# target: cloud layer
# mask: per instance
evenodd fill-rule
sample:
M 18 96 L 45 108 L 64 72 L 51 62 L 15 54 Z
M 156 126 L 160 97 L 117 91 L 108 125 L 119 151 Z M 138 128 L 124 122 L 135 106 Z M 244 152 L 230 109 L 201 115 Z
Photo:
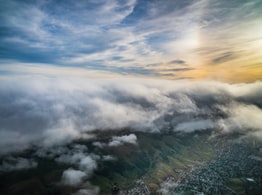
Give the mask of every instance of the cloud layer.
M 230 85 L 225 83 L 211 82 L 172 81 L 158 80 L 112 79 L 58 79 L 44 78 L 42 79 L 26 79 L 22 84 L 18 79 L 3 80 L 0 85 L 0 148 L 2 154 L 28 148 L 32 146 L 47 147 L 54 145 L 62 145 L 77 139 L 87 139 L 95 136 L 94 131 L 120 130 L 126 128 L 135 131 L 151 132 L 174 131 L 190 132 L 203 129 L 220 129 L 224 132 L 240 131 L 246 133 L 261 133 L 262 101 L 262 83 Z M 113 137 L 111 142 L 124 142 L 135 143 L 136 139 L 135 135 L 131 134 L 123 137 Z

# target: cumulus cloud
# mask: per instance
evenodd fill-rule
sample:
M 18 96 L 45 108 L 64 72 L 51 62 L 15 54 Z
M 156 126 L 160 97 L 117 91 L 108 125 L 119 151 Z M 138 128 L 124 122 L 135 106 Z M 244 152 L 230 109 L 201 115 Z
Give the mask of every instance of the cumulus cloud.
M 21 170 L 27 169 L 36 168 L 38 164 L 35 160 L 31 159 L 27 159 L 19 157 L 15 158 L 13 157 L 9 157 L 5 159 L 0 166 L 0 172 L 7 172 Z
M 79 185 L 83 183 L 83 179 L 87 179 L 92 176 L 93 172 L 97 169 L 97 161 L 101 160 L 102 161 L 110 161 L 116 159 L 110 155 L 101 155 L 101 156 L 88 152 L 88 149 L 86 145 L 77 144 L 73 143 L 65 146 L 44 147 L 37 149 L 34 155 L 41 158 L 46 158 L 51 159 L 58 163 L 63 164 L 70 165 L 74 167 L 64 171 L 62 178 L 62 183 L 66 185 Z
M 95 137 L 97 131 L 121 130 L 126 128 L 133 132 L 140 131 L 152 133 L 154 132 L 169 131 L 191 132 L 196 130 L 221 128 L 225 132 L 239 131 L 249 133 L 248 129 L 252 128 L 254 133 L 261 132 L 262 84 L 258 82 L 249 84 L 230 84 L 208 81 L 199 82 L 184 81 L 118 79 L 107 79 L 45 78 L 39 79 L 26 79 L 22 82 L 17 79 L 1 80 L 0 87 L 0 154 L 19 151 L 33 146 L 38 148 L 38 155 L 55 157 L 57 161 L 63 161 L 73 164 L 77 161 L 78 165 L 87 153 L 85 149 L 73 148 L 74 153 L 67 153 L 62 146 L 77 139 L 87 139 Z M 120 143 L 136 143 L 136 138 L 134 134 L 117 137 L 113 136 L 108 145 L 116 145 Z M 52 151 L 44 149 L 56 146 L 57 150 Z M 99 147 L 104 147 L 104 143 L 92 143 Z M 70 157 L 68 161 L 67 155 Z
M 82 171 L 78 170 L 70 169 L 68 169 L 64 171 L 62 177 L 62 181 L 65 185 L 69 185 L 74 186 L 81 184 L 83 180 L 86 176 L 86 173 Z
M 87 147 L 83 145 L 76 144 L 71 147 L 73 148 L 65 148 L 62 153 L 58 152 L 60 153 L 54 152 L 57 154 L 55 160 L 56 162 L 61 163 L 73 165 L 77 166 L 80 170 L 84 172 L 86 177 L 90 177 L 95 169 L 97 169 L 97 161 L 101 159 L 103 160 L 103 155 L 101 158 L 100 156 L 93 154 L 89 154 L 87 151 Z M 56 149 L 51 149 L 54 150 Z
M 85 171 L 85 172 L 90 174 L 91 173 L 97 168 L 97 165 L 96 160 L 89 156 L 85 156 L 87 157 L 82 158 L 79 163 L 79 167 L 80 169 Z
M 99 188 L 88 183 L 87 180 L 91 177 L 93 173 L 97 168 L 97 163 L 99 160 L 104 161 L 108 161 L 115 160 L 114 156 L 108 155 L 101 155 L 101 156 L 88 152 L 88 149 L 86 145 L 77 144 L 73 143 L 68 145 L 62 146 L 44 147 L 37 149 L 33 155 L 42 158 L 46 158 L 51 159 L 58 163 L 74 166 L 64 171 L 62 175 L 61 182 L 62 184 L 72 186 L 76 186 L 79 188 L 85 188 L 79 190 L 74 194 L 99 194 Z
M 114 147 L 124 145 L 126 143 L 133 144 L 137 144 L 137 136 L 134 134 L 128 134 L 130 135 L 117 136 L 113 136 L 109 142 L 108 143 L 104 143 L 102 142 L 96 141 L 92 143 L 93 145 L 94 146 L 101 149 L 105 147 Z
M 97 161 L 101 160 L 102 161 L 108 161 L 115 160 L 114 156 L 108 155 L 104 155 L 100 156 L 93 154 L 89 154 L 82 150 L 86 150 L 86 148 L 80 145 L 78 145 L 72 149 L 67 149 L 67 151 L 63 154 L 59 155 L 55 160 L 56 162 L 61 163 L 73 165 L 78 168 L 78 170 L 70 168 L 71 169 L 66 170 L 63 172 L 62 181 L 65 185 L 79 185 L 83 183 L 84 179 L 87 179 L 91 177 L 94 171 L 98 168 Z M 90 193 L 94 191 L 94 192 L 98 192 L 96 188 L 90 191 Z M 81 149 L 78 151 L 76 151 L 76 148 Z M 89 189 L 84 189 L 88 191 L 89 193 Z
M 79 163 L 81 159 L 82 159 L 88 154 L 87 152 L 88 150 L 86 146 L 84 145 L 75 144 L 70 148 L 62 147 L 58 147 L 58 149 L 57 150 L 55 146 L 52 152 L 54 154 L 56 154 L 56 156 L 55 160 L 58 162 L 70 164 L 74 164 Z M 48 151 L 50 151 L 49 149 Z
M 108 144 L 108 146 L 114 147 L 117 146 L 122 145 L 126 143 L 133 144 L 137 144 L 137 138 L 135 134 L 128 134 L 130 135 L 116 136 L 112 137 L 112 139 Z

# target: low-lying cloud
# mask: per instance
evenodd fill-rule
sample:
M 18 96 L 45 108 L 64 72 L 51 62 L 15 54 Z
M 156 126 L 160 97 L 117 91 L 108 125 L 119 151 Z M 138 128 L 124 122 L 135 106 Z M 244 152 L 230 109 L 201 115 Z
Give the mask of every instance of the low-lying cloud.
M 27 169 L 36 168 L 38 164 L 37 162 L 31 159 L 27 159 L 19 157 L 9 157 L 5 159 L 0 166 L 0 172 L 8 172 L 12 171 L 23 170 Z
M 104 155 L 101 154 L 99 155 L 92 153 L 90 153 L 86 145 L 77 144 L 73 143 L 68 145 L 62 146 L 44 147 L 37 149 L 33 155 L 33 157 L 38 158 L 43 158 L 53 160 L 57 163 L 66 165 L 71 167 L 64 171 L 63 172 L 61 180 L 61 183 L 65 185 L 76 186 L 80 187 L 85 184 L 86 185 L 87 180 L 92 176 L 94 171 L 98 168 L 98 164 L 99 162 L 116 160 L 116 158 L 108 154 Z M 95 188 L 90 191 L 97 190 L 95 187 L 96 186 L 88 185 L 90 187 Z
M 39 79 L 11 80 L 1 80 L 0 87 L 0 154 L 6 154 L 13 152 L 20 151 L 33 146 L 39 148 L 39 155 L 44 153 L 43 147 L 62 146 L 77 139 L 86 139 L 94 137 L 96 131 L 103 131 L 120 130 L 126 128 L 134 132 L 140 131 L 154 133 L 154 132 L 169 131 L 191 132 L 197 130 L 220 128 L 220 132 L 229 132 L 240 131 L 245 134 L 251 133 L 261 138 L 262 120 L 262 82 L 247 84 L 230 84 L 208 81 L 199 82 L 193 81 L 142 80 L 128 79 L 93 79 L 37 78 Z M 120 144 L 125 142 L 136 143 L 136 138 L 134 134 L 120 137 L 113 137 L 109 145 Z M 79 167 L 82 162 L 79 160 Z
M 83 179 L 84 179 L 85 176 L 86 178 L 86 173 L 82 171 L 78 170 L 76 170 L 69 168 L 71 169 L 68 169 L 64 171 L 62 176 L 62 180 L 65 185 L 69 185 L 74 186 L 81 184 Z
M 256 133 L 260 134 L 259 138 L 262 138 L 262 109 L 254 105 L 240 104 L 234 104 L 227 108 L 222 108 L 226 110 L 224 111 L 230 114 L 228 118 L 221 119 L 218 121 L 218 125 L 226 132 L 235 131 L 239 131 L 245 133 L 247 130 L 250 133 L 256 134 Z
M 136 144 L 137 142 L 137 138 L 135 134 L 129 134 L 131 135 L 115 136 L 114 136 L 110 142 L 109 141 L 108 146 L 112 146 L 111 147 L 122 145 L 126 143 L 132 144 Z

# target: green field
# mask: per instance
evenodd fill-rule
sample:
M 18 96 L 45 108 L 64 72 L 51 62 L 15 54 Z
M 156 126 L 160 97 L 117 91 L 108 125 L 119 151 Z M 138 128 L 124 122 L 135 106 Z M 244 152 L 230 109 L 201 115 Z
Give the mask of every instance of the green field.
M 214 156 L 214 149 L 211 142 L 207 141 L 209 136 L 208 133 L 198 133 L 183 135 L 179 135 L 174 133 L 158 134 L 136 133 L 138 145 L 127 144 L 117 147 L 109 147 L 101 149 L 96 148 L 91 144 L 92 140 L 88 142 L 84 141 L 79 141 L 78 143 L 87 145 L 90 151 L 102 155 L 110 154 L 116 158 L 116 160 L 103 162 L 98 163 L 98 168 L 89 180 L 92 184 L 100 187 L 100 194 L 110 194 L 113 183 L 117 183 L 120 189 L 125 189 L 132 188 L 136 180 L 142 178 L 149 187 L 151 191 L 158 189 L 161 182 L 168 176 L 179 177 L 174 169 L 181 169 L 185 171 L 189 169 L 189 165 L 193 165 L 202 166 L 206 160 L 211 160 Z M 77 188 L 65 186 L 59 184 L 63 170 L 67 169 L 70 165 L 63 165 L 55 163 L 52 159 L 44 159 L 38 158 L 38 168 L 24 171 L 17 171 L 0 175 L 0 180 L 1 194 L 70 194 L 78 190 Z M 105 142 L 111 138 L 112 134 L 101 134 L 98 141 Z M 129 133 L 125 131 L 117 133 L 121 135 Z M 30 157 L 30 151 L 24 154 Z
M 183 135 L 167 134 L 163 135 L 157 134 L 145 134 L 141 133 L 137 134 L 138 140 L 138 146 L 128 145 L 110 151 L 110 153 L 117 157 L 118 161 L 107 162 L 100 171 L 96 172 L 94 176 L 91 180 L 93 184 L 100 186 L 101 190 L 101 194 L 108 194 L 110 191 L 112 183 L 116 182 L 121 189 L 132 187 L 134 181 L 142 177 L 146 184 L 150 187 L 153 192 L 155 188 L 158 188 L 160 183 L 168 176 L 178 177 L 174 169 L 181 169 L 185 170 L 189 169 L 188 165 L 193 165 L 202 166 L 204 161 L 212 159 L 214 155 L 214 150 L 212 144 L 208 141 L 208 135 L 204 134 L 198 135 Z

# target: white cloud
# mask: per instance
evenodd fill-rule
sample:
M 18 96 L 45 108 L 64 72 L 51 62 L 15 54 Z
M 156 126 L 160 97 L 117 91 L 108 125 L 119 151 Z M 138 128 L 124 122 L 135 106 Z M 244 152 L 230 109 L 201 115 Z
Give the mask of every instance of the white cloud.
M 135 134 L 128 134 L 130 135 L 116 136 L 112 137 L 112 139 L 108 144 L 108 146 L 113 147 L 125 144 L 126 143 L 133 144 L 137 144 L 137 138 Z
M 95 159 L 89 156 L 85 156 L 87 157 L 82 158 L 79 163 L 79 168 L 84 171 L 89 175 L 91 175 L 96 168 L 97 168 L 97 164 Z
M 79 153 L 70 153 L 72 152 L 63 154 L 55 159 L 58 162 L 68 164 L 78 164 L 81 160 L 81 159 L 85 158 L 86 154 L 81 152 Z
M 85 177 L 86 177 L 86 173 L 82 171 L 72 169 L 68 169 L 64 171 L 62 177 L 62 181 L 65 185 L 69 185 L 74 186 L 81 184 Z
M 224 108 L 229 115 L 229 117 L 225 119 L 222 119 L 218 121 L 218 125 L 226 132 L 238 131 L 241 132 L 247 132 L 252 133 L 252 131 L 257 131 L 261 132 L 262 130 L 262 110 L 256 106 L 254 105 L 234 104 L 227 108 Z M 259 138 L 262 139 L 262 137 Z
M 93 154 L 89 154 L 87 151 L 87 150 L 86 146 L 82 145 L 73 145 L 73 148 L 70 149 L 68 148 L 64 150 L 63 149 L 63 153 L 55 153 L 58 155 L 55 159 L 55 161 L 61 163 L 74 165 L 78 167 L 81 171 L 84 171 L 87 177 L 91 176 L 94 170 L 97 169 L 97 160 L 100 160 L 100 156 Z M 53 149 L 49 149 L 52 150 L 56 150 L 54 147 Z
M 75 144 L 71 144 L 70 146 L 58 147 L 51 147 L 40 149 L 34 154 L 36 155 L 43 158 L 47 158 L 54 159 L 56 162 L 66 164 L 73 165 L 79 169 L 80 170 L 74 170 L 71 168 L 65 171 L 64 172 L 62 178 L 62 182 L 67 185 L 77 185 L 82 184 L 83 179 L 86 178 L 86 179 L 92 176 L 94 170 L 97 169 L 97 161 L 100 160 L 112 160 L 113 157 L 109 156 L 111 155 L 105 156 L 100 156 L 93 154 L 89 154 L 88 151 L 87 147 L 85 145 Z

